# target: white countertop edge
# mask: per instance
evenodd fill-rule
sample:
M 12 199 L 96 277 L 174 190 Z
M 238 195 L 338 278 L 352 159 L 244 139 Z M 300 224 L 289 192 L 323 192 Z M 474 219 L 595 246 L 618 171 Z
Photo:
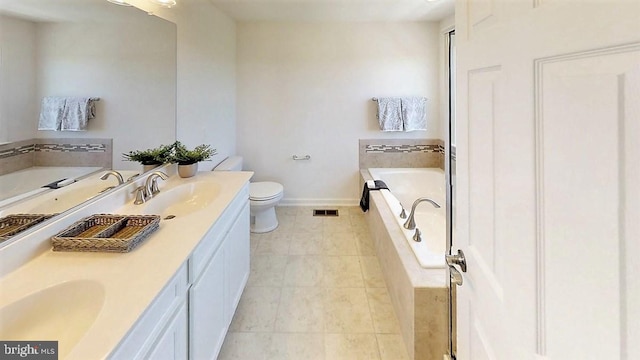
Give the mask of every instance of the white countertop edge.
M 154 233 L 132 252 L 126 254 L 54 252 L 50 249 L 0 279 L 0 307 L 4 307 L 32 293 L 63 282 L 84 279 L 95 280 L 103 285 L 106 295 L 102 309 L 92 325 L 68 355 L 66 359 L 98 359 L 107 358 L 189 256 L 206 233 L 251 178 L 252 172 L 203 172 L 192 178 L 184 179 L 173 176 L 169 182 L 216 181 L 221 185 L 220 194 L 207 209 L 184 217 L 161 222 L 160 229 Z M 115 201 L 109 201 L 111 197 L 127 196 L 125 188 L 85 209 L 81 209 L 65 217 L 66 221 L 58 221 L 33 235 L 45 237 L 44 244 L 48 246 L 48 238 L 80 218 L 90 215 L 100 208 L 101 212 L 109 213 L 120 208 Z M 105 207 L 99 208 L 101 202 Z M 160 183 L 161 191 L 164 184 Z

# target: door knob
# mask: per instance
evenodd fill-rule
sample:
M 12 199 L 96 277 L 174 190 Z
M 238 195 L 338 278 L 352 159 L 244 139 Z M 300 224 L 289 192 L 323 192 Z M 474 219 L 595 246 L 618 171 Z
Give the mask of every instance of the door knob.
M 462 250 L 458 249 L 458 253 L 455 255 L 445 255 L 446 261 L 446 263 L 450 266 L 459 265 L 462 271 L 463 272 L 467 272 L 467 266 L 465 256 Z

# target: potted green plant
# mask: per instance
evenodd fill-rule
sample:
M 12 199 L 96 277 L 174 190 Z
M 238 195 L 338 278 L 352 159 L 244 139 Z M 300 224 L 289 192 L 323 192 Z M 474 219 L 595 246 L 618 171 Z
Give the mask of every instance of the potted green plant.
M 196 146 L 193 150 L 189 150 L 186 146 L 179 141 L 176 141 L 173 146 L 173 153 L 171 161 L 178 164 L 178 172 L 181 177 L 186 178 L 194 176 L 196 174 L 198 166 L 198 162 L 208 160 L 214 155 L 216 154 L 216 149 L 212 149 L 210 145 L 203 144 Z
M 122 155 L 125 161 L 135 161 L 142 164 L 144 172 L 171 161 L 172 153 L 173 155 L 174 144 L 169 145 L 160 145 L 159 147 L 145 150 L 133 150 Z

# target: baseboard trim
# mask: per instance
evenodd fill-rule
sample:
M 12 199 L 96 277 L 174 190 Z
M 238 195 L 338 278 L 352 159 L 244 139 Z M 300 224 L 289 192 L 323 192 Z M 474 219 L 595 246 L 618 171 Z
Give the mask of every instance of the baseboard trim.
M 280 202 L 279 206 L 285 206 L 312 207 L 317 206 L 315 207 L 342 206 L 359 206 L 359 199 L 284 199 Z

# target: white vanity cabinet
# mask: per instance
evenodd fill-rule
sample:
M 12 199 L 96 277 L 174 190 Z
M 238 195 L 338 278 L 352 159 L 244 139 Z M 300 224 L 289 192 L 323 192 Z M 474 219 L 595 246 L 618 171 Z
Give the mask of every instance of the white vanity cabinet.
M 191 268 L 198 269 L 202 268 L 202 272 L 193 272 L 194 281 L 189 292 L 189 358 L 194 359 L 215 359 L 218 355 L 249 274 L 249 207 L 248 198 L 230 224 L 225 221 L 212 229 L 195 252 L 213 249 L 213 253 L 207 258 L 200 257 L 202 261 L 206 261 L 204 267 L 194 263 Z M 222 240 L 218 239 L 221 235 L 218 230 L 222 230 Z
M 118 347 L 111 355 L 109 359 L 173 359 L 178 360 L 191 359 L 196 360 L 215 359 L 218 355 L 249 275 L 250 243 L 249 220 L 250 222 L 248 182 L 213 224 L 171 281 L 155 299 Z
M 186 359 L 188 355 L 188 337 L 186 300 L 188 285 L 187 267 L 185 263 L 155 299 L 118 347 L 109 358 L 126 360 L 135 359 Z
M 163 360 L 186 359 L 188 352 L 188 320 L 187 305 L 185 301 L 181 305 L 174 316 L 159 337 L 157 341 L 151 348 L 150 352 L 144 358 L 156 360 Z

